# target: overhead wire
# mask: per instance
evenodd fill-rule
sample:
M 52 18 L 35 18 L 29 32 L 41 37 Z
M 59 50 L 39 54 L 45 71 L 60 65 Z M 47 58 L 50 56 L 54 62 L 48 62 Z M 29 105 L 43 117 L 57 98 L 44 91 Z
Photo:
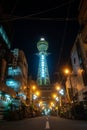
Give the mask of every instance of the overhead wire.
M 62 55 L 64 47 L 64 43 L 66 34 L 67 26 L 67 21 L 65 21 L 64 31 L 63 32 L 61 45 L 59 55 L 58 61 L 57 68 L 59 68 L 59 66 L 61 63 L 62 59 Z M 67 19 L 69 16 L 70 4 L 67 9 Z
M 17 17 L 19 18 L 15 17 L 17 18 L 13 17 L 15 18 L 9 19 L 0 20 L 0 22 L 4 22 L 2 23 L 6 22 L 10 22 L 13 21 L 26 19 L 31 20 L 35 20 L 48 21 L 61 21 L 59 22 L 66 21 L 78 21 L 78 19 L 76 17 L 72 18 L 62 18 L 64 17 L 60 18 L 46 18 L 34 17 L 35 18 L 29 17 L 23 18 Z
M 12 21 L 25 19 L 36 20 L 47 20 L 51 21 L 52 20 L 61 21 L 65 21 L 78 20 L 75 18 L 67 18 L 69 17 L 65 18 L 50 18 L 36 17 L 31 17 L 34 16 L 46 13 L 57 9 L 64 6 L 72 3 L 73 2 L 75 1 L 73 0 L 66 2 L 56 7 L 42 11 L 35 13 L 25 16 L 14 16 L 12 17 L 11 15 L 7 16 L 9 17 L 5 19 L 3 16 L 1 21 L 0 19 L 0 22 L 7 22 Z M 14 8 L 15 8 L 15 7 L 14 6 Z M 14 10 L 14 9 L 13 8 L 13 10 Z M 12 12 L 13 12 L 13 11 L 12 10 Z
M 13 14 L 20 0 L 16 0 L 12 9 L 10 15 L 14 15 Z

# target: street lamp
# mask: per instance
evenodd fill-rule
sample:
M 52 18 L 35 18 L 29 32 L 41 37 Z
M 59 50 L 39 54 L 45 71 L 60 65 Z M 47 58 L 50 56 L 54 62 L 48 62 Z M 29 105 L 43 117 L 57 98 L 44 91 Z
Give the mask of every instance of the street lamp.
M 35 84 L 34 86 L 33 84 L 32 90 L 35 90 L 36 88 Z
M 36 91 L 36 95 L 39 96 L 40 94 L 40 92 L 38 91 Z
M 56 88 L 58 97 L 57 102 L 57 106 L 59 109 L 59 115 L 62 116 L 61 113 L 62 115 L 63 105 L 64 105 L 62 100 L 64 95 L 64 89 L 59 85 L 57 85 Z M 58 115 L 58 108 L 57 110 L 57 117 Z
M 32 105 L 33 103 L 33 96 L 35 89 L 36 91 L 36 86 L 34 84 L 31 89 L 32 99 Z
M 53 94 L 53 97 L 56 101 L 56 105 L 57 115 L 58 117 L 58 107 L 59 109 L 58 105 L 60 104 L 60 98 L 58 94 L 58 91 L 56 95 L 56 93 Z M 59 87 L 58 86 L 58 88 L 59 88 Z M 57 89 L 57 88 L 56 87 L 56 89 Z M 58 102 L 59 102 L 59 103 L 58 104 Z
M 72 85 L 71 76 L 72 76 L 69 69 L 65 69 L 65 71 L 64 71 L 66 75 L 68 75 L 69 82 L 69 86 L 67 92 L 68 90 L 68 97 L 70 102 L 74 101 L 73 100 L 73 89 Z
M 64 73 L 65 71 L 65 75 L 66 73 L 68 75 L 69 85 L 68 89 L 67 89 L 69 101 L 70 105 L 70 109 L 69 113 L 70 117 L 68 118 L 74 118 L 76 113 L 75 110 L 75 105 L 74 100 L 73 89 L 71 77 L 72 77 L 72 72 L 71 74 L 69 69 L 65 69 Z M 73 112 L 73 113 L 72 114 L 72 112 Z

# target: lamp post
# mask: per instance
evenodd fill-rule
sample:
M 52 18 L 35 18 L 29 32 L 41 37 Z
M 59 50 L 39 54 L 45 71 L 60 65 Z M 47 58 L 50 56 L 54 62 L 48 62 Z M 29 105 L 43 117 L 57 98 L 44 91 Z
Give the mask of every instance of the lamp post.
M 31 91 L 32 97 L 32 106 L 33 104 L 33 96 L 35 89 L 36 91 L 36 86 L 34 84 L 32 87 L 32 93 Z
M 36 92 L 35 90 L 34 97 L 34 101 L 36 102 L 34 102 L 36 105 L 39 99 L 40 93 L 41 92 L 37 90 Z
M 62 94 L 59 92 L 62 90 L 60 84 L 57 83 L 56 86 L 57 94 L 58 98 L 57 102 L 57 106 L 59 109 L 59 114 L 60 116 L 62 106 L 61 105 L 61 98 Z M 57 111 L 57 117 L 58 115 L 58 109 Z
M 69 83 L 68 92 L 69 97 L 68 97 L 70 102 L 72 102 L 73 98 L 73 90 L 71 78 L 71 74 L 69 70 L 70 69 L 65 69 L 64 73 L 68 76 Z
M 71 109 L 69 110 L 71 110 L 69 114 L 70 118 L 74 118 L 75 114 L 76 114 L 75 111 L 75 106 L 73 96 L 73 91 L 72 80 L 71 79 L 72 75 L 69 70 L 70 69 L 65 69 L 65 74 L 69 75 L 68 76 L 69 82 L 69 86 L 71 87 L 68 88 L 68 92 L 69 98 L 68 96 L 69 100 Z

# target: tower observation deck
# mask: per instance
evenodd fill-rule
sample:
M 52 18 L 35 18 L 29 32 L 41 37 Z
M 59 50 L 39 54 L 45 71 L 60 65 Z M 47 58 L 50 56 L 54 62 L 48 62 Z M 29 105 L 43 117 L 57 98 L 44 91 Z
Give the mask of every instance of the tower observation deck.
M 39 42 L 37 44 L 37 48 L 39 52 L 38 54 L 39 56 L 39 62 L 38 71 L 37 78 L 37 82 L 39 86 L 49 85 L 50 83 L 49 75 L 48 70 L 47 61 L 46 57 L 48 56 L 47 49 L 48 51 L 48 42 L 43 38 L 41 38 Z

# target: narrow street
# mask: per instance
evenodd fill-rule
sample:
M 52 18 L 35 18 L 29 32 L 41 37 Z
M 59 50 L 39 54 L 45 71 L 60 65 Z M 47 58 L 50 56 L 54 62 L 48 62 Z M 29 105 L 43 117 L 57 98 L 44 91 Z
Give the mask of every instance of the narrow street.
M 87 0 L 36 0 L 0 0 L 0 130 L 87 130 Z
M 7 130 L 5 129 L 10 130 L 20 130 L 18 129 L 23 130 L 43 130 L 47 129 L 52 130 L 79 130 L 77 129 L 82 130 L 87 130 L 87 121 L 77 120 L 71 120 L 58 117 L 48 116 L 42 116 L 44 117 L 39 117 L 26 119 L 18 121 L 1 121 L 0 124 L 0 130 Z

